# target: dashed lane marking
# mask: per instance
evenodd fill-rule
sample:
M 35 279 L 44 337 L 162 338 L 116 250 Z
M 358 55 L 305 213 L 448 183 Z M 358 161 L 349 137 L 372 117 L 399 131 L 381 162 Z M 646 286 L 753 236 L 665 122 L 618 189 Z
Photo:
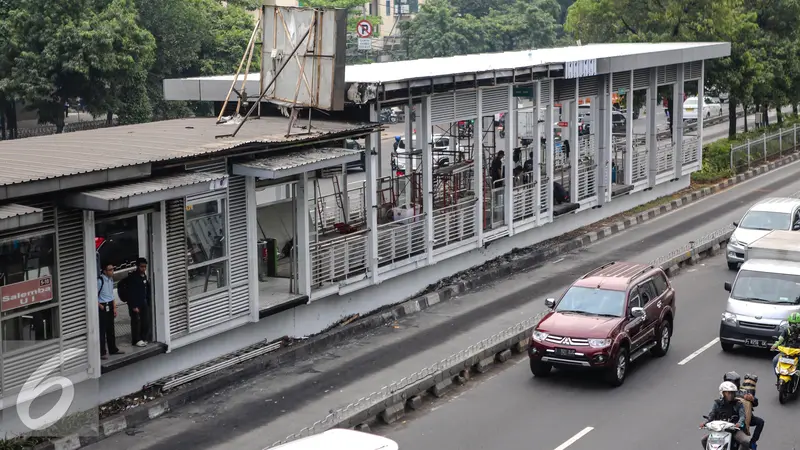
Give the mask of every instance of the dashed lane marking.
M 556 448 L 555 450 L 564 450 L 566 449 L 579 440 L 594 429 L 593 427 L 586 427 Z
M 678 361 L 678 365 L 684 365 L 691 361 L 702 353 L 718 343 L 720 338 L 715 338 L 710 342 L 697 350 L 679 362 Z

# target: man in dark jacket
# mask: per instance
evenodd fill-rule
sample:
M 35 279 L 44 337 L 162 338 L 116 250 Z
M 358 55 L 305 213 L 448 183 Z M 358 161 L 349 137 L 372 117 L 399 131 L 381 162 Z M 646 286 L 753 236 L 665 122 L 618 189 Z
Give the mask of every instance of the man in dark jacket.
M 710 411 L 707 416 L 709 421 L 716 421 L 718 420 L 731 422 L 736 418 L 736 426 L 738 430 L 734 433 L 733 438 L 740 446 L 740 450 L 744 450 L 750 448 L 750 437 L 742 431 L 745 425 L 745 411 L 743 405 L 735 396 L 738 391 L 737 387 L 729 381 L 724 381 L 719 388 L 720 397 L 713 403 Z M 702 448 L 705 449 L 707 444 L 708 436 L 705 436 L 701 441 Z M 701 428 L 705 427 L 705 422 L 701 424 Z M 737 449 L 734 445 L 733 449 Z
M 119 290 L 122 300 L 127 303 L 131 320 L 132 344 L 139 347 L 145 347 L 151 338 L 150 327 L 150 316 L 151 294 L 150 284 L 147 275 L 148 261 L 144 258 L 137 259 L 137 266 L 136 270 L 130 273 L 120 284 Z

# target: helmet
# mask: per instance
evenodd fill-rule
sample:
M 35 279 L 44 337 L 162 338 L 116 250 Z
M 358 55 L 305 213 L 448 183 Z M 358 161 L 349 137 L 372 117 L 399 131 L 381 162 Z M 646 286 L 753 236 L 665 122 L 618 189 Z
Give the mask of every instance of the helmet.
M 398 142 L 401 140 L 401 136 L 395 136 L 395 141 L 399 141 Z
M 796 326 L 800 325 L 800 313 L 796 312 L 790 314 L 787 320 L 790 325 L 792 325 Z
M 731 382 L 727 381 L 724 382 L 719 385 L 719 389 L 720 395 L 722 395 L 726 392 L 731 392 L 736 393 L 738 390 L 736 386 Z
M 725 381 L 733 383 L 738 388 L 741 384 L 741 378 L 739 374 L 734 371 L 730 371 L 723 376 L 723 381 Z

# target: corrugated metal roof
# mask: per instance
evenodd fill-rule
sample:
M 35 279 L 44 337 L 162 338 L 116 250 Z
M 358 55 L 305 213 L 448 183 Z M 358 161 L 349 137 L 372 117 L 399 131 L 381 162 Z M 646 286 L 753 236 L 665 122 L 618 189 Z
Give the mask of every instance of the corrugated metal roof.
M 596 44 L 558 48 L 541 49 L 496 53 L 473 54 L 449 57 L 413 60 L 347 66 L 345 79 L 347 83 L 383 83 L 479 72 L 516 69 L 577 61 L 639 55 L 640 54 L 692 49 L 702 47 L 723 46 L 727 43 L 621 43 L 619 44 Z
M 110 201 L 146 194 L 173 189 L 175 188 L 220 180 L 227 178 L 227 174 L 189 173 L 182 174 L 165 177 L 150 179 L 145 181 L 91 191 L 87 193 L 97 198 Z
M 43 213 L 43 210 L 38 208 L 30 207 L 18 204 L 8 204 L 0 206 L 0 220 L 3 220 L 15 217 L 23 216 L 31 214 Z
M 256 169 L 275 171 L 287 170 L 312 164 L 349 156 L 356 158 L 360 158 L 360 151 L 338 148 L 324 148 L 320 149 L 310 149 L 289 154 L 277 155 L 251 161 L 239 163 L 239 165 Z
M 312 122 L 312 132 L 307 134 L 295 134 L 288 138 L 284 137 L 288 127 L 288 119 L 279 117 L 250 120 L 243 126 L 235 138 L 216 139 L 214 136 L 231 133 L 236 125 L 215 125 L 215 118 L 197 118 L 172 120 L 13 140 L 0 141 L 0 186 L 54 178 L 141 164 L 216 153 L 250 143 L 272 143 L 310 141 L 323 135 L 353 130 L 366 130 L 376 127 L 376 124 L 353 124 L 316 120 Z

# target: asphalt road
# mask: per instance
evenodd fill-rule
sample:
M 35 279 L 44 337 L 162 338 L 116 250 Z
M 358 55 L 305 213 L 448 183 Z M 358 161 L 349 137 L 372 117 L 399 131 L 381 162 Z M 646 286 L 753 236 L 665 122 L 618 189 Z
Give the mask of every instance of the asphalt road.
M 755 412 L 766 420 L 765 432 L 759 443 L 760 448 L 789 449 L 800 443 L 800 437 L 795 428 L 800 419 L 800 408 L 796 402 L 781 406 L 778 402 L 771 370 L 771 353 L 745 350 L 726 355 L 716 343 L 719 320 L 727 299 L 722 284 L 733 279 L 735 273 L 727 270 L 723 256 L 718 255 L 672 280 L 678 296 L 675 331 L 668 355 L 660 359 L 645 357 L 635 363 L 624 385 L 614 390 L 589 373 L 554 371 L 549 378 L 532 378 L 525 357 L 515 365 L 490 377 L 472 389 L 445 399 L 418 418 L 406 417 L 406 423 L 381 433 L 399 442 L 401 449 L 474 450 L 485 449 L 590 450 L 698 448 L 703 432 L 697 429 L 718 393 L 717 388 L 724 373 L 729 370 L 760 375 L 757 396 L 761 402 Z M 586 434 L 570 444 L 570 440 L 581 432 Z M 697 354 L 707 343 L 711 346 Z
M 297 364 L 237 384 L 141 427 L 135 436 L 121 434 L 94 445 L 90 449 L 171 450 L 183 448 L 222 450 L 232 448 L 257 450 L 322 418 L 331 409 L 340 407 L 399 378 L 435 362 L 542 310 L 541 298 L 558 295 L 576 277 L 609 260 L 648 261 L 668 253 L 691 240 L 736 221 L 752 203 L 766 196 L 786 196 L 800 191 L 800 185 L 796 173 L 800 164 L 793 164 L 751 180 L 551 262 L 398 321 L 395 326 L 383 328 L 366 337 L 354 339 Z M 582 378 L 545 380 L 555 384 L 545 393 L 563 401 L 549 403 L 532 394 L 524 409 L 515 408 L 529 391 L 540 390 L 542 385 L 532 387 L 528 368 L 523 364 L 498 373 L 500 384 L 470 384 L 468 395 L 483 395 L 480 399 L 453 407 L 459 400 L 438 404 L 431 414 L 407 417 L 408 429 L 388 430 L 407 448 L 521 448 L 548 449 L 533 439 L 549 439 L 550 431 L 569 434 L 550 448 L 589 425 L 590 419 L 604 413 L 601 407 L 577 401 L 573 392 L 590 400 L 600 399 L 619 416 L 634 419 L 643 415 L 637 399 L 649 396 L 648 387 L 659 391 L 664 404 L 670 404 L 672 391 L 693 390 L 694 378 L 683 379 L 646 372 L 652 364 L 643 364 L 621 389 L 611 391 L 602 385 L 588 383 Z M 680 306 L 676 332 L 691 340 L 690 345 L 676 343 L 668 358 L 684 357 L 716 337 L 720 308 L 706 321 L 691 322 L 703 314 L 710 299 L 724 296 L 721 279 L 714 282 L 714 290 L 705 292 L 679 287 Z M 690 411 L 691 423 L 704 413 L 719 381 L 702 383 L 702 403 L 699 411 Z M 512 422 L 509 416 L 526 417 L 526 431 L 541 421 L 540 433 L 512 432 L 503 424 Z M 701 437 L 699 433 L 672 425 L 680 416 L 658 424 L 673 435 Z M 732 368 L 744 372 L 750 368 L 722 365 L 712 369 L 716 377 Z M 575 424 L 577 430 L 560 432 L 550 421 Z M 724 261 L 714 263 L 725 277 Z M 625 437 L 625 427 L 617 429 L 618 437 Z M 659 406 L 646 405 L 647 411 Z

